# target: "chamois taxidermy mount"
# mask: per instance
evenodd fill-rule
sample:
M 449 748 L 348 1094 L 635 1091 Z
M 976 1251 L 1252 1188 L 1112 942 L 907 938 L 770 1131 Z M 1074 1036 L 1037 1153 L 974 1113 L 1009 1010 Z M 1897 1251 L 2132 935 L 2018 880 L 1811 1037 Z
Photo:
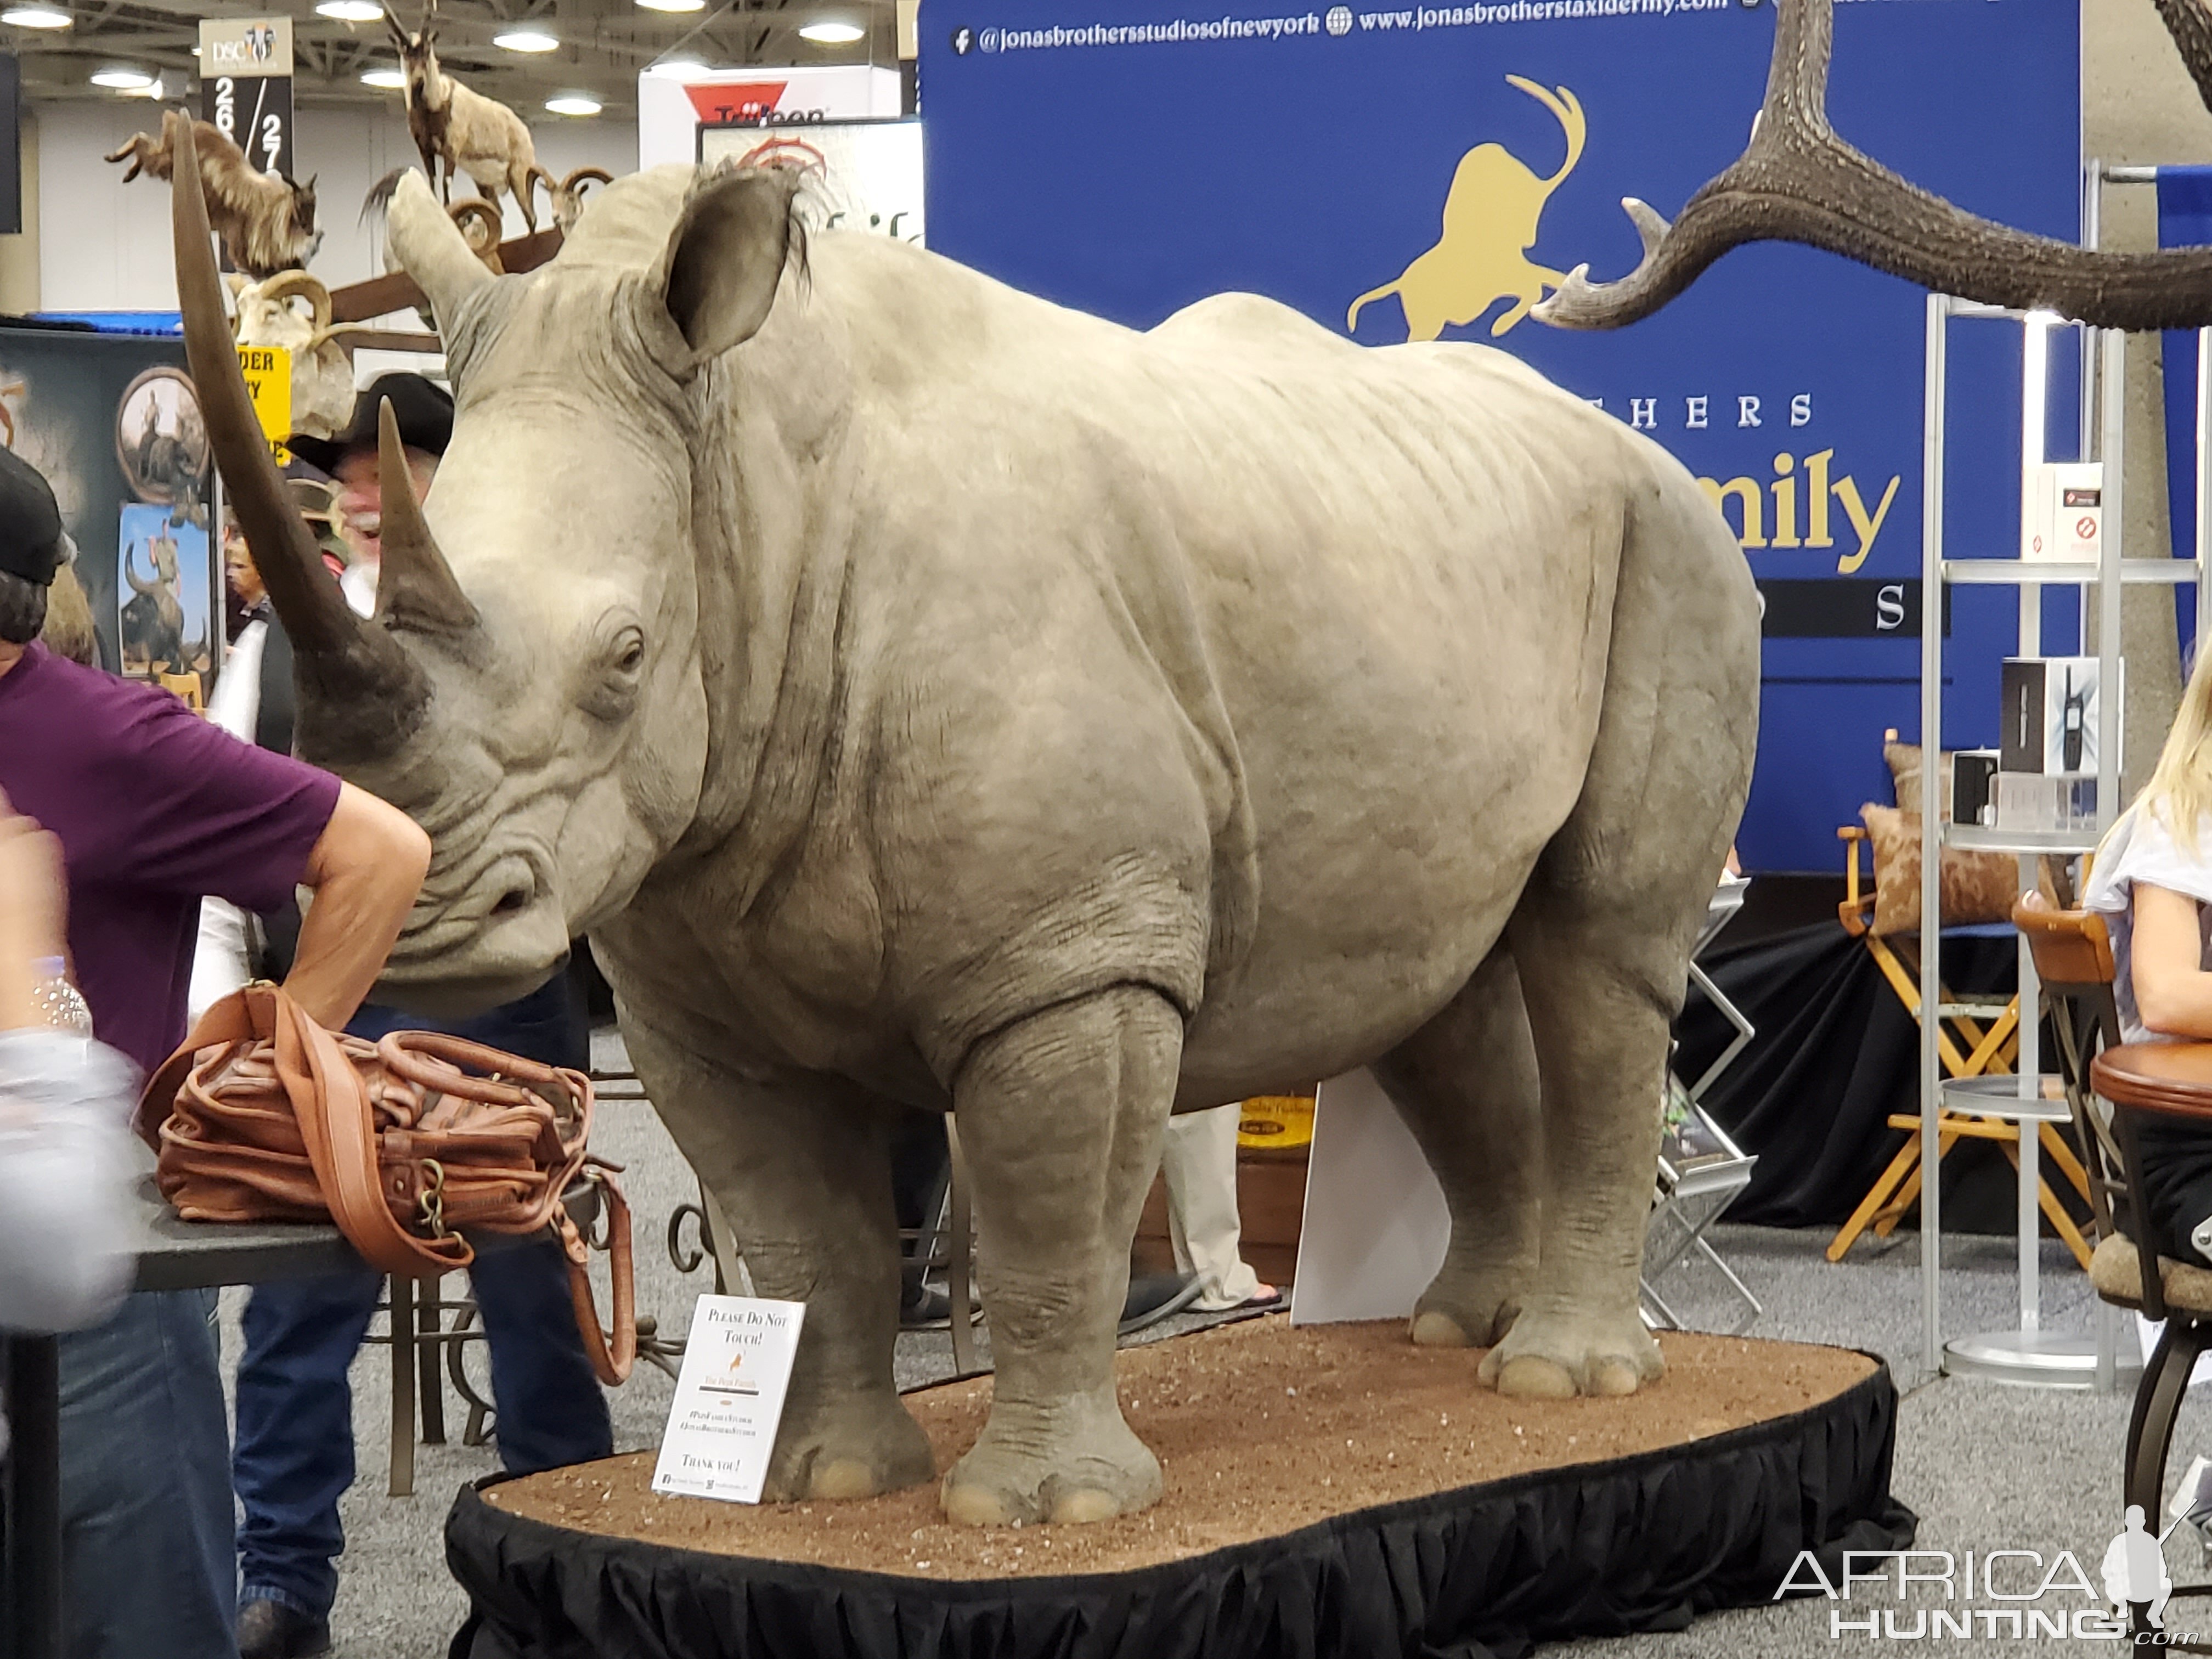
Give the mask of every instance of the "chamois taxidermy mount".
M 208 121 L 194 121 L 198 163 L 209 221 L 221 237 L 228 261 L 257 281 L 305 266 L 319 247 L 321 236 L 316 227 L 315 177 L 301 185 L 284 175 L 256 172 L 238 146 Z M 143 173 L 163 181 L 171 179 L 173 162 L 173 116 L 165 116 L 161 134 L 138 133 L 104 159 L 112 163 L 130 161 L 123 181 L 128 183 Z
M 450 204 L 452 179 L 456 171 L 468 174 L 482 196 L 496 205 L 503 191 L 514 197 L 529 233 L 537 229 L 533 181 L 542 179 L 550 191 L 558 189 L 551 177 L 536 161 L 533 141 L 523 119 L 509 106 L 477 93 L 442 70 L 434 51 L 436 18 L 434 3 L 426 12 L 422 28 L 410 33 L 386 9 L 384 18 L 401 58 L 404 96 L 410 131 L 426 173 L 438 186 L 441 201 Z

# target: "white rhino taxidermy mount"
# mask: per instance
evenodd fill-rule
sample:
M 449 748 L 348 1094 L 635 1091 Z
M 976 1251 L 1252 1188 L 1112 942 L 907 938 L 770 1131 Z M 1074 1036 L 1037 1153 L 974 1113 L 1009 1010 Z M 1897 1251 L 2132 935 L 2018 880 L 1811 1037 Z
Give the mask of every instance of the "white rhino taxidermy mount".
M 859 1496 L 930 1479 L 932 1453 L 892 1386 L 899 1279 L 886 1146 L 895 1105 L 956 1110 L 970 1164 L 998 1380 L 987 1428 L 943 1480 L 946 1513 L 977 1523 L 1110 1517 L 1156 1499 L 1160 1468 L 1118 1409 L 1111 1363 L 1132 1237 L 1172 1109 L 1208 1107 L 1372 1063 L 1432 1161 L 1452 1212 L 1451 1249 L 1413 1321 L 1415 1341 L 1494 1346 L 1480 1374 L 1512 1395 L 1627 1394 L 1662 1370 L 1636 1301 L 1670 1015 L 1744 798 L 1754 748 L 1759 629 L 1753 586 L 1735 542 L 1686 471 L 1656 446 L 1496 351 L 1459 344 L 1365 350 L 1253 296 L 1207 300 L 1141 334 L 1033 299 L 893 238 L 827 233 L 803 256 L 787 173 L 658 170 L 611 185 L 548 266 L 493 278 L 411 173 L 392 203 L 394 242 L 443 320 L 458 398 L 455 432 L 426 508 L 416 507 L 387 415 L 380 615 L 355 618 L 285 507 L 211 310 L 214 274 L 191 194 L 175 198 L 186 335 L 234 502 L 296 647 L 303 751 L 406 808 L 434 838 L 434 862 L 380 994 L 448 1009 L 508 1000 L 545 981 L 585 932 L 614 983 L 635 1063 L 678 1143 L 725 1206 L 758 1291 L 810 1309 L 766 1492 L 771 1499 Z

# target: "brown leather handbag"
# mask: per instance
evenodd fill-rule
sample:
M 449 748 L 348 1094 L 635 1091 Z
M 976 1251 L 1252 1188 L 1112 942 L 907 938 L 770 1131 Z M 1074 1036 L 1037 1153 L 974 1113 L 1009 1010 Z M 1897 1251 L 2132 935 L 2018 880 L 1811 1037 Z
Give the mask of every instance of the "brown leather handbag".
M 635 1359 L 636 1340 L 629 1207 L 607 1165 L 586 1150 L 595 1096 L 588 1078 L 454 1037 L 426 1032 L 395 1031 L 375 1044 L 324 1030 L 281 988 L 259 982 L 214 1004 L 144 1090 L 136 1126 L 158 1152 L 157 1185 L 185 1220 L 333 1222 L 368 1261 L 386 1273 L 420 1278 L 466 1267 L 475 1255 L 464 1231 L 521 1235 L 550 1229 L 566 1254 L 577 1323 L 595 1373 L 609 1385 L 624 1381 Z M 587 1275 L 587 1244 L 562 1200 L 578 1182 L 596 1184 L 604 1210 L 613 1278 L 614 1331 L 601 1331 Z

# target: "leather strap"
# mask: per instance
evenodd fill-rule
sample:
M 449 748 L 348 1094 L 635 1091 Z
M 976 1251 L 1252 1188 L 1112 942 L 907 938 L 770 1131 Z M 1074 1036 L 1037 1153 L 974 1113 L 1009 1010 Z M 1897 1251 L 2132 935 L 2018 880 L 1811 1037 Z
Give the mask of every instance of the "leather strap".
M 556 1211 L 553 1224 L 567 1260 L 574 1317 L 592 1367 L 600 1382 L 612 1387 L 625 1382 L 635 1362 L 637 1335 L 635 1322 L 630 1213 L 624 1194 L 605 1167 L 594 1164 L 586 1174 L 601 1190 L 608 1219 L 609 1255 L 611 1274 L 614 1324 L 611 1334 L 601 1330 L 589 1278 L 587 1244 L 565 1207 Z
M 338 1227 L 370 1264 L 386 1273 L 416 1278 L 465 1267 L 474 1259 L 473 1248 L 458 1233 L 426 1240 L 398 1225 L 384 1195 L 372 1107 L 361 1076 L 330 1033 L 307 1017 L 296 1002 L 276 986 L 250 988 L 243 994 L 260 1025 L 264 1006 L 273 1030 L 276 1070 L 299 1121 L 311 1164 Z

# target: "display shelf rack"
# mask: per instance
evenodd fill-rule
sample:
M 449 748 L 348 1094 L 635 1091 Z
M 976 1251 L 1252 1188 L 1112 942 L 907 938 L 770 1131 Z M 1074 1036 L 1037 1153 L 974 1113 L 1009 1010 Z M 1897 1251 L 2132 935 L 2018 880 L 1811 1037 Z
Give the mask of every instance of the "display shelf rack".
M 2091 586 L 2101 580 L 2100 566 L 2087 562 L 2032 561 L 2012 559 L 1950 559 L 1943 562 L 1942 580 L 1953 585 Z M 2118 561 L 2118 578 L 2124 584 L 2179 585 L 2197 581 L 2197 573 L 2195 562 L 2170 558 L 2124 558 Z
M 1920 844 L 2014 854 L 2023 890 L 2033 884 L 2038 856 L 2073 856 L 2092 850 L 2119 806 L 2121 592 L 2124 584 L 2204 584 L 2212 554 L 2212 512 L 2199 512 L 2195 559 L 2124 557 L 2124 396 L 2127 336 L 2117 331 L 2083 331 L 2081 453 L 2104 462 L 2100 556 L 2094 565 L 2008 559 L 1948 559 L 1944 548 L 1947 346 L 1954 321 L 2007 321 L 2023 331 L 2020 498 L 2024 527 L 2033 509 L 2033 470 L 2045 459 L 2051 335 L 2062 319 L 1931 295 L 1927 301 L 1923 411 L 1921 728 L 1923 756 L 1942 754 L 1943 619 L 1947 586 L 2002 584 L 2018 590 L 2018 654 L 2042 655 L 2041 595 L 2045 586 L 2075 586 L 2085 642 L 2094 603 L 2100 667 L 2097 822 L 2086 829 L 2037 832 L 1941 823 L 1941 787 L 1923 789 Z M 1945 1340 L 1942 1314 L 1941 1181 L 1924 1182 L 1921 1199 L 1922 1322 L 1925 1364 L 1930 1374 L 1950 1370 L 2033 1386 L 2081 1388 L 2109 1375 L 2112 1324 L 2100 1315 L 2097 1345 L 2040 1330 L 2040 1158 L 2036 1133 L 2019 1136 L 2018 1329 Z M 1937 1170 L 1944 1106 L 2030 1125 L 2051 1118 L 2039 1061 L 2039 984 L 2025 940 L 2019 945 L 2020 1048 L 2015 1073 L 1963 1083 L 1942 1075 L 1937 1020 L 1920 1021 L 1920 1124 L 1923 1167 Z M 1921 1006 L 1942 1006 L 1941 860 L 1922 863 Z M 2197 410 L 2198 501 L 2212 505 L 2212 330 L 2200 331 Z

